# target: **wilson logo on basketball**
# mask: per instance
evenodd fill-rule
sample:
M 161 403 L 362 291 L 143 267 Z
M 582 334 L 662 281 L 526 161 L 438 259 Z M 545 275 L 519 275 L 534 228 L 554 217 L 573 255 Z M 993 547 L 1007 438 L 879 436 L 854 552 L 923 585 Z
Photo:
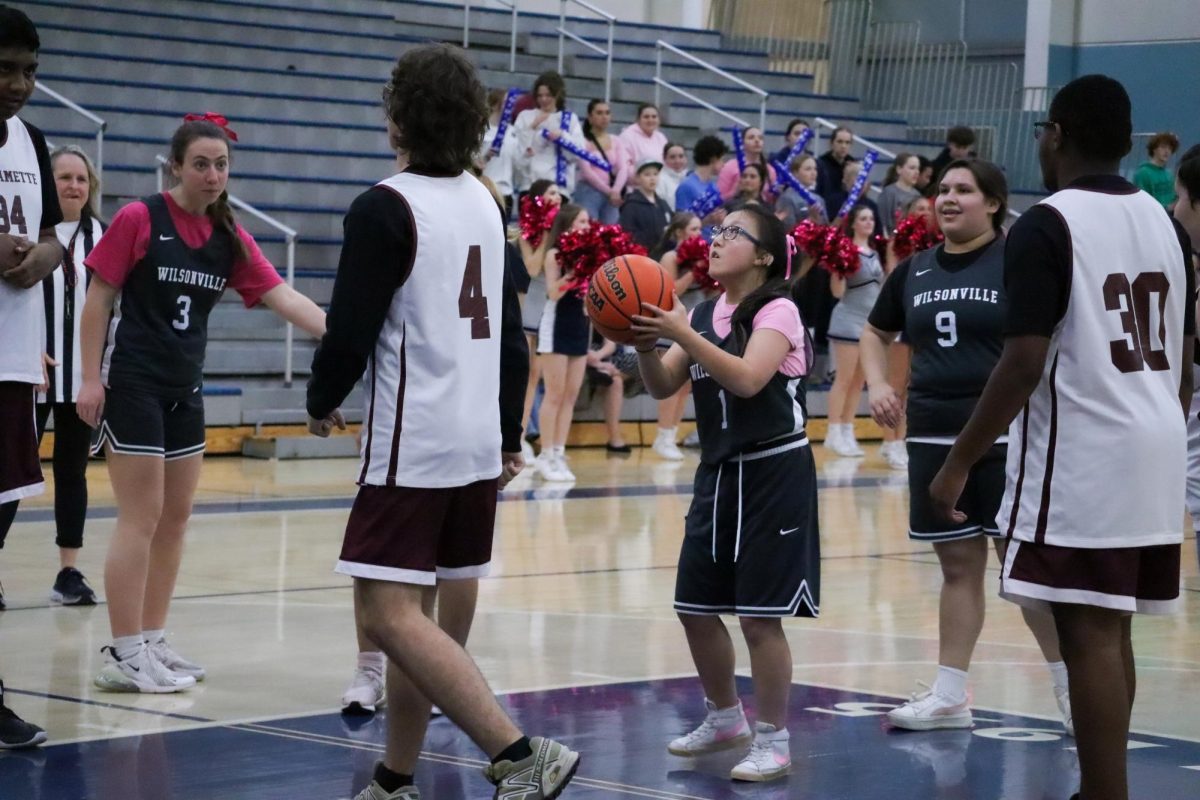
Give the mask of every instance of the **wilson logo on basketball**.
M 627 297 L 626 293 L 618 277 L 619 273 L 618 267 L 610 262 L 610 266 L 604 268 L 603 273 L 606 280 L 619 301 L 624 301 Z

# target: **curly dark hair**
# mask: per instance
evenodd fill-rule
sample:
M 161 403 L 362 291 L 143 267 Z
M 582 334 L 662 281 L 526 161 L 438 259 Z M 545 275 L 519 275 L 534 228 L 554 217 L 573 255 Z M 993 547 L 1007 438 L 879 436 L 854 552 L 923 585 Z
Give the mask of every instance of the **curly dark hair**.
M 475 68 L 459 48 L 445 44 L 431 44 L 417 47 L 403 54 L 394 66 L 390 80 L 383 90 L 384 110 L 397 129 L 392 138 L 393 147 L 408 154 L 410 163 L 439 171 L 460 172 L 467 169 L 480 146 L 488 124 L 489 113 L 485 89 L 479 80 Z
M 538 75 L 533 83 L 531 92 L 536 101 L 537 90 L 544 85 L 554 98 L 557 110 L 562 111 L 566 105 L 566 89 L 564 79 L 557 71 L 549 70 Z

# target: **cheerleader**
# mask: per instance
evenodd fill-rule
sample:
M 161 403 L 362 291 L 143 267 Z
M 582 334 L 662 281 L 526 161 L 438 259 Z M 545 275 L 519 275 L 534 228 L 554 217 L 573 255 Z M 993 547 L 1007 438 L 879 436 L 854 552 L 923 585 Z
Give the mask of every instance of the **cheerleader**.
M 518 245 L 529 279 L 527 291 L 521 296 L 522 308 L 522 322 L 526 337 L 530 361 L 529 375 L 522 419 L 522 430 L 529 431 L 533 406 L 541 376 L 537 354 L 537 337 L 547 296 L 544 268 L 546 252 L 549 248 L 549 239 L 546 231 L 542 231 L 531 241 L 522 236 L 518 240 Z M 527 196 L 542 198 L 546 205 L 557 210 L 563 200 L 558 186 L 553 181 L 543 179 L 531 183 Z M 522 453 L 528 463 L 533 463 L 534 455 L 527 439 L 522 439 Z
M 545 391 L 539 415 L 542 449 L 533 467 L 544 480 L 556 482 L 572 482 L 576 478 L 565 461 L 565 445 L 572 421 L 574 406 L 583 381 L 589 348 L 590 324 L 584 310 L 582 297 L 568 288 L 575 276 L 559 262 L 558 240 L 565 233 L 586 230 L 590 223 L 588 212 L 579 206 L 569 204 L 561 207 L 547 237 L 551 243 L 544 260 L 545 288 L 547 298 L 538 333 L 537 350 Z
M 825 445 L 837 455 L 847 457 L 860 457 L 864 455 L 855 437 L 854 419 L 865 382 L 859 358 L 859 340 L 868 315 L 875 302 L 884 278 L 882 263 L 871 242 L 876 224 L 875 213 L 866 205 L 856 205 L 848 215 L 850 233 L 860 255 L 858 269 L 848 275 L 830 274 L 831 295 L 839 300 L 830 317 L 828 336 L 832 344 L 836 373 L 828 395 L 828 415 L 829 425 Z

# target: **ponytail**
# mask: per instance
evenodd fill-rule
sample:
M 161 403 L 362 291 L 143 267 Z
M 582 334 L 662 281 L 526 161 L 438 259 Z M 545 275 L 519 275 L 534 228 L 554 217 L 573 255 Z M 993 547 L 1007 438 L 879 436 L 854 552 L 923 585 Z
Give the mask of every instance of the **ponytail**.
M 212 222 L 214 229 L 222 229 L 231 236 L 234 258 L 249 262 L 251 256 L 248 248 L 238 232 L 236 220 L 232 207 L 228 201 L 228 192 L 224 190 L 217 200 L 206 208 L 206 214 Z
M 193 141 L 203 138 L 214 139 L 225 142 L 232 161 L 232 139 L 236 138 L 227 127 L 224 118 L 210 113 L 201 118 L 194 115 L 188 115 L 185 122 L 175 131 L 170 144 L 170 161 L 177 165 L 183 165 L 188 147 Z M 228 199 L 228 192 L 224 191 L 217 200 L 206 208 L 205 213 L 212 222 L 214 230 L 221 229 L 228 233 L 232 240 L 232 256 L 249 262 L 250 256 L 249 249 L 239 234 L 235 217 Z

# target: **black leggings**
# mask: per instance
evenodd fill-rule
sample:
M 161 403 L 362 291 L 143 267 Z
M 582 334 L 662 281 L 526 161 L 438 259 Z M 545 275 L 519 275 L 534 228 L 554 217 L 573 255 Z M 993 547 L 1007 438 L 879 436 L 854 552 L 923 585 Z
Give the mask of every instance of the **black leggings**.
M 55 494 L 56 545 L 62 548 L 78 549 L 82 547 L 83 532 L 88 500 L 86 478 L 86 473 L 91 435 L 91 428 L 78 417 L 73 402 L 36 405 L 37 434 L 40 442 L 45 431 L 48 418 L 53 410 L 55 425 L 55 439 L 53 451 L 53 469 Z M 0 548 L 15 518 L 19 501 L 14 501 L 0 506 Z

